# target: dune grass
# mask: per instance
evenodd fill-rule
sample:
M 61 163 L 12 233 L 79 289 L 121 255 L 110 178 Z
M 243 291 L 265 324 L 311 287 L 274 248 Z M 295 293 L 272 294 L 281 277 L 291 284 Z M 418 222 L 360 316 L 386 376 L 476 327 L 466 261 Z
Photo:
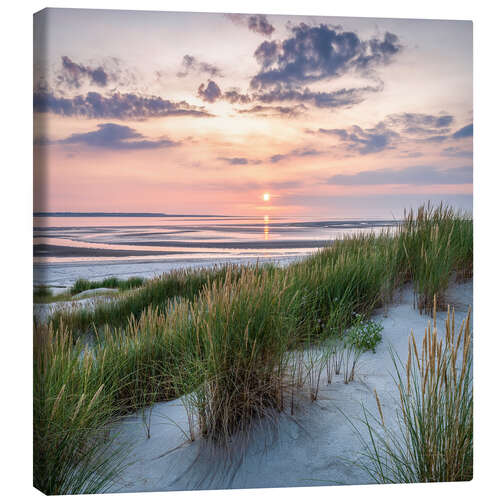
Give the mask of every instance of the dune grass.
M 434 208 L 429 205 L 420 207 L 416 212 L 409 210 L 400 226 L 395 240 L 397 249 L 395 253 L 398 275 L 404 280 L 413 282 L 419 310 L 431 313 L 433 304 L 433 297 L 437 298 L 437 305 L 441 310 L 445 302 L 443 295 L 454 272 L 464 279 L 472 277 L 473 253 L 473 227 L 472 218 L 441 204 Z
M 192 312 L 194 330 L 191 337 L 195 344 L 190 349 L 192 356 L 186 370 L 196 375 L 193 386 L 196 395 L 195 406 L 198 418 L 200 434 L 228 447 L 232 436 L 245 431 L 254 418 L 268 415 L 273 411 L 281 411 L 284 405 L 283 396 L 287 381 L 284 375 L 286 354 L 294 344 L 294 306 L 297 298 L 293 290 L 281 285 L 272 272 L 256 273 L 249 269 L 243 271 L 236 280 L 229 272 L 224 281 L 212 283 L 210 287 L 204 288 Z M 283 283 L 287 282 L 285 273 Z
M 116 382 L 113 378 L 113 373 L 106 372 L 97 365 L 90 351 L 85 349 L 80 341 L 74 342 L 69 331 L 61 325 L 58 329 L 46 325 L 36 327 L 34 331 L 33 457 L 34 486 L 46 494 L 71 494 L 104 492 L 123 465 L 119 450 L 112 450 L 112 442 L 107 434 L 107 427 L 113 420 L 116 410 L 112 403 L 116 388 Z
M 52 291 L 49 286 L 41 285 L 43 286 L 38 286 L 34 288 L 33 295 L 33 301 L 36 302 L 44 302 L 52 299 L 53 295 Z
M 394 232 L 386 231 L 378 235 L 373 234 L 349 236 L 322 249 L 303 261 L 289 266 L 292 272 L 288 274 L 292 288 L 299 289 L 304 303 L 299 317 L 308 331 L 321 332 L 327 319 L 335 316 L 334 322 L 342 328 L 348 326 L 352 311 L 362 314 L 370 313 L 374 308 L 390 301 L 394 288 L 411 281 L 415 289 L 416 302 L 421 312 L 431 313 L 433 296 L 437 296 L 439 308 L 444 305 L 444 293 L 454 273 L 459 280 L 472 277 L 473 249 L 473 231 L 472 218 L 443 205 L 436 206 L 421 206 L 416 212 L 410 210 Z M 124 326 L 132 315 L 136 319 L 149 306 L 163 308 L 170 299 L 179 298 L 194 299 L 206 285 L 225 276 L 230 268 L 233 277 L 239 277 L 242 266 L 224 265 L 210 268 L 177 270 L 144 282 L 138 289 L 128 288 L 116 300 L 99 303 L 95 308 L 57 312 L 52 316 L 55 323 L 62 321 L 74 332 L 88 332 L 105 325 Z M 270 264 L 251 266 L 256 273 L 271 271 L 278 280 L 284 271 Z
M 397 231 L 347 237 L 284 269 L 272 265 L 226 266 L 194 270 L 179 270 L 143 283 L 139 288 L 125 291 L 115 300 L 99 304 L 92 310 L 85 309 L 55 313 L 48 325 L 35 324 L 34 404 L 35 458 L 35 485 L 46 493 L 90 492 L 105 489 L 123 464 L 120 456 L 111 453 L 106 435 L 110 424 L 121 415 L 136 411 L 153 403 L 187 395 L 191 422 L 197 422 L 198 427 L 190 432 L 227 448 L 233 435 L 246 432 L 253 420 L 282 411 L 293 396 L 309 377 L 311 397 L 317 396 L 317 367 L 308 367 L 307 353 L 318 343 L 330 338 L 340 338 L 360 317 L 368 318 L 374 309 L 390 302 L 394 289 L 404 283 L 413 281 L 422 311 L 426 310 L 430 294 L 442 295 L 454 273 L 465 279 L 472 271 L 472 220 L 443 207 L 425 207 L 416 214 L 409 212 Z M 320 360 L 330 373 L 338 370 L 343 354 L 335 347 L 329 358 Z M 84 346 L 82 333 L 94 333 L 92 347 Z M 301 362 L 289 353 L 296 349 L 304 354 Z
M 80 333 L 87 333 L 104 326 L 122 327 L 127 325 L 128 321 L 132 317 L 137 319 L 147 309 L 151 307 L 164 310 L 170 300 L 185 298 L 192 301 L 205 285 L 218 278 L 226 275 L 228 269 L 237 275 L 240 271 L 237 266 L 215 266 L 208 269 L 180 269 L 150 280 L 145 280 L 141 286 L 136 289 L 132 288 L 121 293 L 115 300 L 103 302 L 96 301 L 96 306 L 91 309 L 66 310 L 58 311 L 52 315 L 52 321 L 56 324 L 62 322 L 74 332 L 75 337 Z
M 365 412 L 364 423 L 369 435 L 369 441 L 364 441 L 366 460 L 362 466 L 376 482 L 385 483 L 441 482 L 471 480 L 473 475 L 473 404 L 472 381 L 472 352 L 470 326 L 470 312 L 457 332 L 455 327 L 454 312 L 448 309 L 444 338 L 438 338 L 436 323 L 436 303 L 434 303 L 434 324 L 426 329 L 421 347 L 417 348 L 413 333 L 409 337 L 408 358 L 405 366 L 397 357 L 393 356 L 396 375 L 395 381 L 400 395 L 400 404 L 397 415 L 399 431 L 386 429 L 383 413 L 377 396 L 379 419 Z
M 142 286 L 145 280 L 140 277 L 132 277 L 125 280 L 122 280 L 115 277 L 111 277 L 100 281 L 91 281 L 84 279 L 79 279 L 75 282 L 70 291 L 72 295 L 80 293 L 88 290 L 100 288 L 109 288 L 118 289 L 122 291 L 128 290 Z

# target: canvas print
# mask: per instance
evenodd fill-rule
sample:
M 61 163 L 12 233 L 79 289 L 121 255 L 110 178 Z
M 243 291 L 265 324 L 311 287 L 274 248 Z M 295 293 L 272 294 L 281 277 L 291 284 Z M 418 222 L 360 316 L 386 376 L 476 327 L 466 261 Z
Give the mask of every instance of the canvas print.
M 33 413 L 33 483 L 45 495 L 277 487 L 468 481 L 473 477 L 472 355 L 473 203 L 472 22 L 464 21 L 71 9 L 46 9 L 34 14 Z

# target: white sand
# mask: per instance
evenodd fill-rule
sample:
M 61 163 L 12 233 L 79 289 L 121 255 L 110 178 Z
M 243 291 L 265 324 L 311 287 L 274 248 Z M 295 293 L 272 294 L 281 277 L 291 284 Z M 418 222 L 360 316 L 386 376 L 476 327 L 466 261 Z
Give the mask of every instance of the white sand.
M 330 386 L 322 381 L 319 399 L 315 404 L 305 401 L 293 417 L 281 415 L 276 433 L 259 428 L 252 433 L 252 440 L 243 456 L 237 457 L 230 463 L 217 456 L 203 444 L 203 440 L 187 441 L 183 432 L 188 432 L 187 416 L 180 400 L 153 405 L 151 417 L 151 438 L 147 439 L 141 413 L 124 418 L 118 427 L 120 440 L 132 446 L 129 456 L 131 463 L 115 486 L 114 491 L 127 492 L 227 488 L 279 487 L 345 484 L 362 484 L 371 482 L 368 475 L 350 462 L 360 461 L 361 444 L 345 415 L 355 421 L 361 417 L 362 404 L 373 413 L 377 412 L 373 390 L 377 390 L 382 404 L 386 426 L 394 426 L 398 395 L 392 378 L 393 370 L 389 346 L 405 361 L 407 355 L 408 335 L 413 329 L 417 342 L 421 341 L 426 326 L 430 318 L 413 309 L 413 298 L 411 288 L 407 287 L 395 297 L 395 303 L 387 309 L 387 318 L 381 310 L 373 318 L 383 324 L 382 341 L 375 354 L 367 353 L 362 356 L 354 381 L 346 385 L 339 374 Z M 448 295 L 449 302 L 455 306 L 457 323 L 465 318 L 468 305 L 472 303 L 472 282 L 451 286 Z M 446 313 L 438 313 L 438 332 L 443 333 Z
M 78 299 L 95 296 L 95 295 L 112 293 L 118 293 L 120 289 L 112 288 L 100 287 L 102 288 L 98 288 L 86 290 L 83 291 L 74 295 L 73 294 L 73 299 Z

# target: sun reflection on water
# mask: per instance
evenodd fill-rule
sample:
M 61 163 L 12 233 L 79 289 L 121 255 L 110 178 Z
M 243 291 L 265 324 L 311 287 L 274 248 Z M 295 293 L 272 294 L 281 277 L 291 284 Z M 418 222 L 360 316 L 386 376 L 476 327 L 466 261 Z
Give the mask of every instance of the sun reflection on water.
M 264 217 L 264 240 L 268 240 L 269 238 L 269 217 L 270 216 L 266 215 Z

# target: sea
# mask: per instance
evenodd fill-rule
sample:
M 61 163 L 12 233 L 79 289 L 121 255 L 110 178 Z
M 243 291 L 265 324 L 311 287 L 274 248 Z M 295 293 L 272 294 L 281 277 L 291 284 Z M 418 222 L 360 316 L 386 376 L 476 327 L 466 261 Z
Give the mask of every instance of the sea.
M 225 263 L 247 264 L 257 262 L 274 262 L 280 266 L 302 258 L 335 241 L 353 233 L 368 232 L 378 232 L 397 226 L 398 220 L 362 219 L 347 219 L 307 217 L 262 216 L 177 215 L 154 213 L 60 213 L 34 213 L 33 226 L 34 284 L 65 288 L 71 286 L 77 278 L 98 279 L 113 276 L 127 278 L 132 276 L 153 277 L 177 268 L 205 267 Z

